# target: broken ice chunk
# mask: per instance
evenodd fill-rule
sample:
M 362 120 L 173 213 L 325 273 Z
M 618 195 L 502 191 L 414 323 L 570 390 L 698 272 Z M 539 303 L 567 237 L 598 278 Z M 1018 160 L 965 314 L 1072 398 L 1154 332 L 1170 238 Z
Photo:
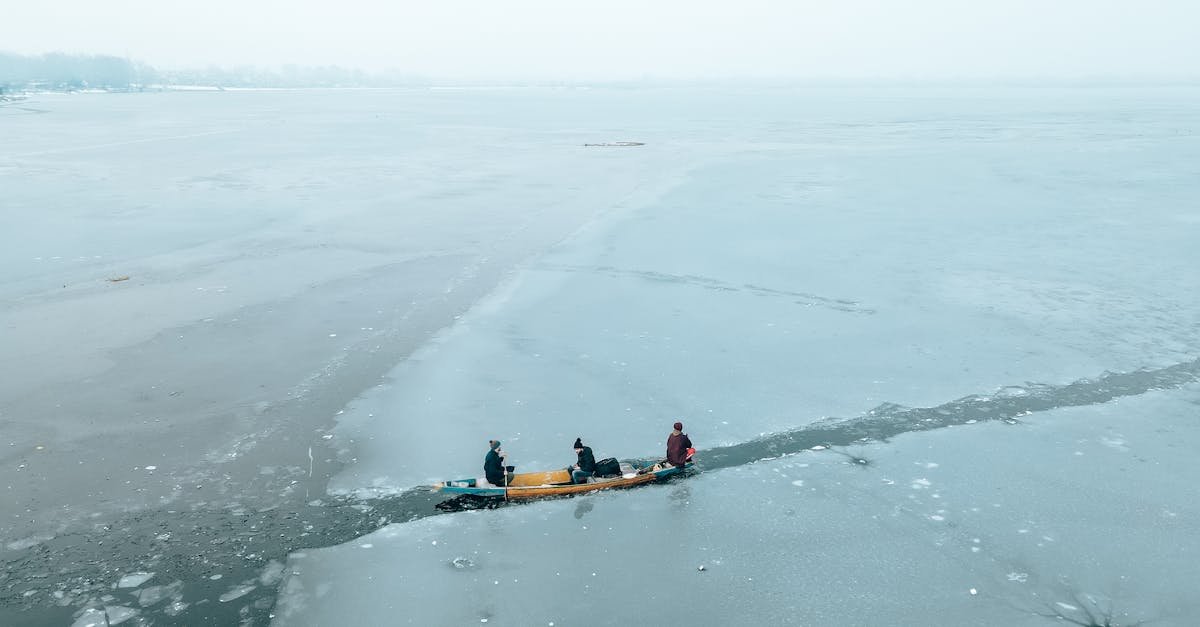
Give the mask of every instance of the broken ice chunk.
M 246 584 L 234 588 L 223 594 L 219 597 L 219 601 L 223 603 L 238 599 L 255 589 L 255 585 Z
M 154 576 L 154 573 L 136 572 L 121 577 L 118 583 L 118 588 L 135 588 L 140 586 Z

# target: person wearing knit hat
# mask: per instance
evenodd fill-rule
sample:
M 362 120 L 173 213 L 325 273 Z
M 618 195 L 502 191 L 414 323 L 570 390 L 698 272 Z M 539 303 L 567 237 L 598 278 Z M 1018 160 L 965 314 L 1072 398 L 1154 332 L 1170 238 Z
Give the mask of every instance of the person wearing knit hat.
M 669 436 L 667 442 L 667 461 L 674 466 L 679 467 L 683 466 L 687 463 L 689 456 L 688 450 L 693 446 L 688 436 L 682 432 L 683 426 L 681 422 L 678 421 L 673 424 L 673 430 Z
M 512 472 L 507 472 L 504 463 L 505 455 L 500 448 L 501 444 L 500 440 L 489 440 L 489 450 L 485 458 L 484 468 L 485 476 L 488 482 L 497 486 L 506 486 L 511 482 L 512 476 Z
M 591 448 L 586 446 L 582 443 L 581 438 L 577 438 L 573 444 L 578 460 L 576 464 L 572 467 L 572 483 L 586 483 L 588 477 L 594 476 L 596 468 L 596 462 Z

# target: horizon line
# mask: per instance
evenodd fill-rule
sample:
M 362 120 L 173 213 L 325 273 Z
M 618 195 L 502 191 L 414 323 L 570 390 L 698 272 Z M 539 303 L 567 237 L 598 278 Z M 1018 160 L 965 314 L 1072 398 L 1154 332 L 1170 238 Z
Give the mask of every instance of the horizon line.
M 863 85 L 928 86 L 952 85 L 1005 86 L 1075 86 L 1098 85 L 1165 86 L 1200 85 L 1200 74 L 1110 74 L 1098 73 L 1065 75 L 1061 74 L 998 74 L 965 76 L 960 74 L 916 75 L 866 75 L 860 74 L 826 75 L 802 74 L 697 76 L 693 75 L 618 74 L 592 77 L 566 77 L 559 75 L 517 75 L 473 76 L 462 74 L 434 74 L 415 72 L 396 67 L 373 69 L 360 66 L 337 64 L 269 63 L 170 65 L 160 65 L 132 57 L 101 52 L 68 52 L 60 50 L 28 54 L 0 49 L 0 56 L 9 55 L 29 60 L 56 55 L 69 57 L 121 59 L 131 64 L 166 74 L 246 73 L 251 72 L 278 74 L 307 73 L 330 70 L 361 75 L 365 79 L 429 85 L 551 85 L 598 86 L 636 84 L 673 84 L 706 85 L 731 84 L 844 86 Z

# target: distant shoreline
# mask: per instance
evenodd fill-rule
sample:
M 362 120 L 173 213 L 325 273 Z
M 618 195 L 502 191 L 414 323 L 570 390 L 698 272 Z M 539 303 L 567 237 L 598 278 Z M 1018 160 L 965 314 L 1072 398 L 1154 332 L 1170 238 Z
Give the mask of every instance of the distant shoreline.
M 822 83 L 815 82 L 761 83 L 729 82 L 692 83 L 670 82 L 635 84 L 613 83 L 581 84 L 529 83 L 477 84 L 466 83 L 456 84 L 422 83 L 386 85 L 360 85 L 330 86 L 317 85 L 275 86 L 233 86 L 197 84 L 172 84 L 120 87 L 51 88 L 42 86 L 8 86 L 0 91 L 0 105 L 32 96 L 48 94 L 121 94 L 177 92 L 244 92 L 417 90 L 480 91 L 515 89 L 548 89 L 578 91 L 598 89 L 749 89 L 775 90 L 810 89 L 816 90 L 835 89 L 900 89 L 921 90 L 950 89 L 971 90 L 994 89 L 1165 89 L 1200 88 L 1200 80 L 1189 81 L 1144 83 L 1126 82 L 1085 83 L 1079 82 L 1045 83 L 998 82 L 994 83 L 976 82 L 951 83 L 935 82 L 924 83 L 868 82 Z

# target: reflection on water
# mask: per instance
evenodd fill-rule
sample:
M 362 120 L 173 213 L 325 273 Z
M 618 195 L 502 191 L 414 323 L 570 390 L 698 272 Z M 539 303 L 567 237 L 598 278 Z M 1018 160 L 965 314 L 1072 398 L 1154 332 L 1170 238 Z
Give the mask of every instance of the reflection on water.
M 579 498 L 574 510 L 574 517 L 577 519 L 582 519 L 587 514 L 593 510 L 594 506 L 592 499 L 586 498 Z
M 691 502 L 691 488 L 685 483 L 679 483 L 671 487 L 668 496 L 672 509 L 676 511 L 683 511 L 687 509 Z

